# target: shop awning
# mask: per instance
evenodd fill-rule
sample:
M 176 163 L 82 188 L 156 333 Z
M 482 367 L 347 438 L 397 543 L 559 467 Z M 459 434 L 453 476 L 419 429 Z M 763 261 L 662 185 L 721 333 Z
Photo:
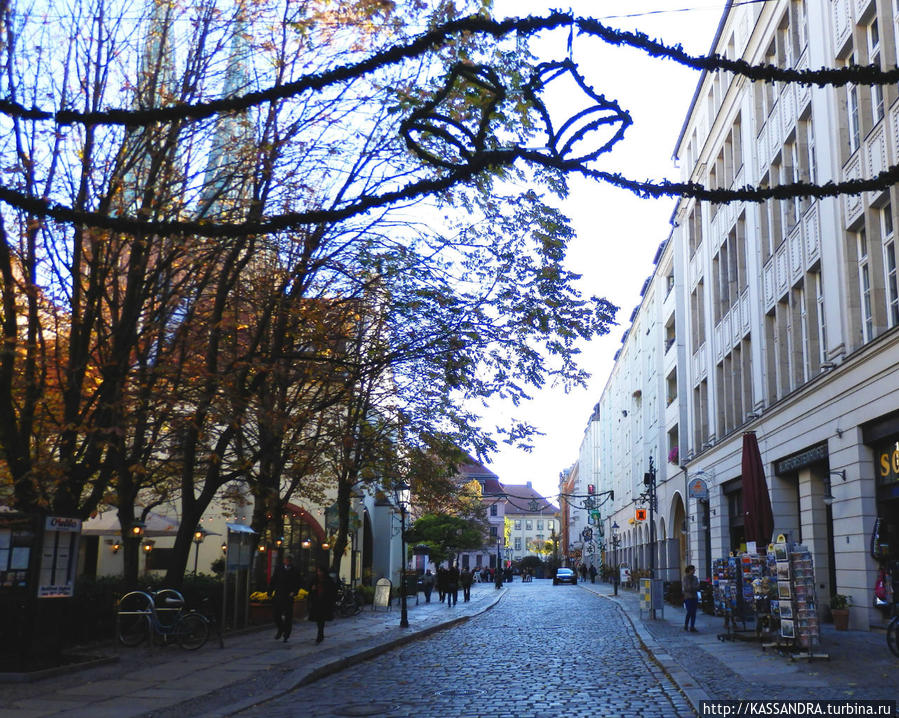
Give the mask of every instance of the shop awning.
M 82 535 L 89 536 L 118 535 L 122 533 L 116 509 L 110 509 L 90 518 L 82 524 Z M 143 533 L 144 537 L 155 537 L 174 536 L 178 533 L 179 522 L 166 516 L 150 511 L 146 517 Z
M 231 523 L 225 523 L 228 531 L 236 533 L 244 533 L 255 534 L 256 532 L 249 526 L 241 524 Z

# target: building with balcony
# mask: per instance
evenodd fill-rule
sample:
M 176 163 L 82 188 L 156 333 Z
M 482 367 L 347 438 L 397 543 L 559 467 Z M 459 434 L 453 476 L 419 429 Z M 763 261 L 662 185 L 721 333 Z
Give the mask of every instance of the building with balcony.
M 620 546 L 611 561 L 642 569 L 654 563 L 658 577 L 674 581 L 687 563 L 696 564 L 701 578 L 709 575 L 712 561 L 744 546 L 741 470 L 742 435 L 752 430 L 758 439 L 774 514 L 776 532 L 808 546 L 814 558 L 819 607 L 835 592 L 852 596 L 851 627 L 862 629 L 884 622 L 881 614 L 869 606 L 879 566 L 899 560 L 899 286 L 896 267 L 897 190 L 891 187 L 884 191 L 820 200 L 806 198 L 714 204 L 681 198 L 673 212 L 671 233 L 662 245 L 600 401 L 599 447 L 601 487 L 616 491 L 610 522 L 619 524 Z M 757 82 L 730 73 L 702 73 L 674 151 L 684 179 L 714 188 L 778 185 L 803 180 L 819 184 L 874 176 L 899 159 L 899 94 L 895 85 L 826 87 Z M 800 68 L 834 67 L 852 63 L 896 67 L 899 2 L 888 0 L 779 0 L 758 4 L 727 3 L 710 51 L 746 62 Z M 633 518 L 652 459 L 658 495 L 653 548 L 646 523 Z M 708 499 L 689 498 L 687 486 L 693 478 L 703 478 L 709 490 Z

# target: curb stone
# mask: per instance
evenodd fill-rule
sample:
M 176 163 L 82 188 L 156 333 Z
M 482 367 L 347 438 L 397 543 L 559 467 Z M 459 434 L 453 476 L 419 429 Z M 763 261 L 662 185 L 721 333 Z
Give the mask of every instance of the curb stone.
M 392 650 L 400 646 L 463 623 L 491 609 L 498 604 L 508 589 L 504 589 L 495 594 L 483 607 L 471 614 L 454 618 L 448 621 L 430 625 L 385 642 L 367 641 L 360 650 L 329 660 L 315 667 L 308 666 L 292 670 L 273 687 L 259 695 L 253 696 L 230 705 L 226 713 L 219 709 L 195 716 L 195 718 L 221 718 L 234 715 L 253 707 L 278 698 L 298 688 Z M 171 706 L 168 711 L 177 711 L 178 706 Z
M 585 588 L 593 594 L 610 602 L 617 606 L 619 610 L 628 620 L 634 629 L 639 641 L 650 657 L 674 683 L 689 703 L 694 712 L 700 715 L 700 701 L 708 701 L 709 697 L 705 690 L 700 687 L 695 680 L 658 642 L 641 623 L 637 623 L 617 598 Z

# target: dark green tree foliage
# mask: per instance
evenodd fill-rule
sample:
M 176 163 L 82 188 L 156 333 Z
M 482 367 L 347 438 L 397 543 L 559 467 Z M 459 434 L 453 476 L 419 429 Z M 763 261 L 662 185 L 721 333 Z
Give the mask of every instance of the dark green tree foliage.
M 425 544 L 429 546 L 431 559 L 438 564 L 447 560 L 453 561 L 457 553 L 461 551 L 478 549 L 483 545 L 485 538 L 482 524 L 474 519 L 467 519 L 455 516 L 436 514 L 427 514 L 416 520 L 411 528 L 407 529 L 406 538 L 408 544 Z

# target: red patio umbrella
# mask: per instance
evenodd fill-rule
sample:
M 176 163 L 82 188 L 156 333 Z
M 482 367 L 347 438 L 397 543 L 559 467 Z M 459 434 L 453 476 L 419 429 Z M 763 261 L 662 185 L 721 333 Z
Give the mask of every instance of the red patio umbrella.
M 770 499 L 757 439 L 754 432 L 744 432 L 743 437 L 742 466 L 742 495 L 744 515 L 744 526 L 746 541 L 756 541 L 758 549 L 764 551 L 771 540 L 774 527 L 774 522 Z

